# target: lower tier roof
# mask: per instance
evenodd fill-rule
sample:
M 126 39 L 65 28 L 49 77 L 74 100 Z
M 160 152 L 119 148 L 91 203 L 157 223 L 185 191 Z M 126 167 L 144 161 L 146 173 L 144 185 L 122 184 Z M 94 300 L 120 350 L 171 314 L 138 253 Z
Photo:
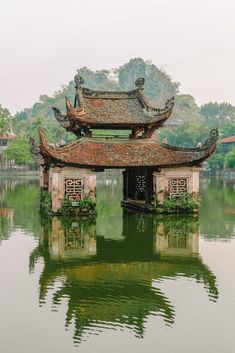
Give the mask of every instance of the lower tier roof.
M 208 139 L 200 147 L 194 148 L 180 148 L 174 147 L 164 144 L 153 138 L 145 139 L 135 139 L 131 140 L 125 139 L 86 138 L 88 137 L 81 138 L 74 142 L 58 147 L 54 147 L 48 143 L 44 129 L 40 129 L 39 132 L 41 141 L 40 148 L 40 153 L 44 160 L 44 164 L 51 164 L 63 166 L 72 166 L 94 168 L 92 167 L 103 168 L 153 167 L 165 167 L 190 166 L 199 165 L 213 153 L 216 147 L 216 142 L 218 138 L 218 133 L 217 129 L 212 130 Z

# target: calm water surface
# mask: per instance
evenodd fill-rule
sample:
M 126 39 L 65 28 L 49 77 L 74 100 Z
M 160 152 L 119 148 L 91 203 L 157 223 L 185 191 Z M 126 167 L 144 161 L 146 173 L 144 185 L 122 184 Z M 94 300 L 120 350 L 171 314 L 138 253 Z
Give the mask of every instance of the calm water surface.
M 171 216 L 159 217 L 126 212 L 120 207 L 122 181 L 118 175 L 108 175 L 100 178 L 98 188 L 98 215 L 97 219 L 59 218 L 40 218 L 38 200 L 39 188 L 37 180 L 0 179 L 0 353 L 41 353 L 88 352 L 117 353 L 128 352 L 222 353 L 235 352 L 235 185 L 201 179 L 201 208 L 199 217 L 181 217 Z

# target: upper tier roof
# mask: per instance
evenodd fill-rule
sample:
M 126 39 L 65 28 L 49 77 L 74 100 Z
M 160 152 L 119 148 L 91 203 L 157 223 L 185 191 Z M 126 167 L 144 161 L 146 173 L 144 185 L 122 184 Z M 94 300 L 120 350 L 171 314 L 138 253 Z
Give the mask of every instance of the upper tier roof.
M 54 112 L 57 119 L 66 130 L 76 133 L 84 127 L 92 128 L 129 129 L 135 129 L 140 128 L 154 131 L 156 128 L 160 127 L 171 114 L 174 103 L 174 98 L 169 99 L 166 103 L 164 109 L 159 109 L 151 105 L 143 94 L 144 79 L 140 78 L 135 81 L 138 88 L 134 90 L 121 92 L 117 91 L 94 91 L 81 86 L 84 81 L 80 76 L 76 76 L 75 81 L 76 91 L 74 108 L 70 101 L 66 97 L 66 104 L 67 112 L 64 116 L 57 108 L 53 107 Z
M 179 148 L 160 143 L 158 140 L 152 138 L 136 140 L 106 139 L 82 138 L 76 141 L 60 147 L 53 147 L 48 142 L 44 130 L 40 129 L 39 133 L 41 138 L 40 153 L 43 157 L 45 164 L 51 164 L 63 166 L 67 165 L 70 166 L 82 167 L 115 168 L 138 167 L 164 167 L 187 166 L 199 165 L 215 151 L 218 134 L 217 129 L 212 130 L 209 137 L 201 147 L 195 148 Z

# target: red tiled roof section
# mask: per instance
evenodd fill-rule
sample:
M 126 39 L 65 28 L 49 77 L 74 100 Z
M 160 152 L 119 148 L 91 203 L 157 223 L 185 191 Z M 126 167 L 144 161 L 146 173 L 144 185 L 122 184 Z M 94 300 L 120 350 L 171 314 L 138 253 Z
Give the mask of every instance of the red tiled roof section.
M 234 136 L 230 136 L 222 139 L 221 138 L 220 143 L 235 143 L 235 134 Z
M 44 131 L 40 130 L 41 143 L 40 147 L 40 151 L 45 161 L 56 164 L 86 167 L 122 168 L 129 167 L 160 167 L 180 166 L 185 165 L 190 166 L 200 164 L 214 152 L 216 145 L 213 144 L 203 149 L 183 149 L 171 148 L 170 146 L 162 144 L 157 140 L 153 139 L 131 140 L 111 140 L 88 138 L 82 138 L 74 142 L 64 146 L 55 148 L 48 144 Z
M 93 128 L 130 129 L 138 127 L 146 127 L 155 129 L 163 125 L 163 124 L 170 116 L 172 112 L 174 104 L 174 97 L 167 100 L 163 109 L 159 109 L 152 106 L 147 100 L 143 93 L 139 89 L 135 90 L 122 92 L 104 91 L 95 91 L 85 88 L 79 88 L 75 100 L 78 101 L 78 95 L 79 97 L 79 105 L 74 108 L 68 98 L 66 98 L 66 106 L 67 112 L 64 116 L 57 108 L 53 107 L 54 113 L 56 118 L 67 131 L 71 131 L 75 133 L 80 128 L 87 126 Z
M 86 94 L 87 90 L 84 89 L 83 94 L 85 115 L 79 118 L 79 120 L 84 120 L 88 124 L 98 124 L 105 125 L 110 124 L 119 125 L 134 124 L 132 125 L 140 124 L 145 125 L 154 123 L 158 120 L 165 119 L 169 117 L 172 111 L 173 103 L 164 109 L 160 110 L 158 112 L 147 112 L 140 95 L 134 91 L 130 92 L 130 94 L 121 92 L 116 92 L 113 95 L 112 92 L 107 92 L 102 95 L 95 95 L 95 93 L 91 96 Z

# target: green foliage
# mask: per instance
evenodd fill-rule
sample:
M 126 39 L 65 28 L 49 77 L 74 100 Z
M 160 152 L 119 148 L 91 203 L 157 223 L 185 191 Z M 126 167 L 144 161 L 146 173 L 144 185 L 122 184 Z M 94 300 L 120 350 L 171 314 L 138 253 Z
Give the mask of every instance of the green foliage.
M 205 141 L 208 136 L 209 132 L 201 122 L 187 122 L 180 126 L 176 127 L 168 127 L 163 129 L 159 131 L 159 135 L 161 140 L 167 139 L 167 143 L 173 146 L 186 147 L 196 147 L 197 144 L 201 142 L 202 143 Z
M 223 154 L 221 153 L 214 153 L 208 160 L 208 166 L 212 174 L 213 174 L 219 169 L 223 169 L 225 161 L 225 158 Z
M 160 105 L 165 103 L 166 99 L 174 95 L 178 92 L 179 82 L 173 82 L 168 74 L 159 69 L 149 61 L 145 61 L 140 58 L 133 58 L 126 64 L 116 69 L 116 73 L 118 78 L 118 85 L 120 90 L 126 90 L 133 89 L 135 81 L 138 77 L 144 77 L 146 81 L 145 82 L 145 93 L 148 98 L 154 103 L 160 104 Z
M 173 119 L 178 120 L 185 123 L 189 123 L 198 124 L 202 123 L 202 118 L 200 114 L 200 110 L 196 103 L 194 98 L 190 95 L 182 94 L 181 95 L 177 94 L 175 97 L 175 103 L 173 111 L 170 119 Z
M 61 215 L 76 214 L 92 214 L 96 213 L 96 203 L 91 199 L 87 197 L 79 201 L 77 206 L 73 206 L 72 201 L 71 201 L 66 198 L 63 200 L 62 205 L 60 209 L 57 213 Z
M 87 208 L 93 210 L 95 209 L 96 205 L 96 203 L 91 199 L 87 197 L 83 199 L 79 202 L 79 207 L 82 209 Z
M 9 160 L 15 160 L 15 163 L 19 165 L 23 165 L 27 164 L 34 163 L 34 161 L 30 153 L 29 148 L 28 141 L 24 138 L 19 136 L 12 141 L 10 145 L 7 149 L 6 153 Z
M 27 177 L 23 179 L 18 179 L 14 177 L 13 179 L 9 178 L 0 180 L 0 184 L 4 191 L 4 199 L 8 207 L 14 209 L 14 226 L 17 227 L 23 227 L 21 228 L 32 230 L 35 235 L 40 234 L 39 217 L 39 204 L 38 181 L 36 180 L 28 179 Z
M 194 197 L 188 194 L 182 194 L 181 196 L 176 198 L 170 197 L 164 200 L 163 205 L 162 203 L 162 208 L 164 212 L 169 213 L 190 212 L 194 212 L 199 209 L 199 201 Z
M 199 220 L 198 214 L 194 214 L 176 215 L 169 214 L 169 215 L 160 216 L 157 218 L 159 222 L 163 222 L 163 226 L 164 230 L 163 233 L 167 235 L 173 233 L 178 233 L 182 234 L 189 235 L 189 233 L 196 233 L 198 232 Z
M 40 210 L 43 215 L 47 215 L 51 214 L 52 205 L 52 201 L 51 196 L 47 190 L 41 189 L 40 192 Z
M 235 122 L 231 122 L 229 123 L 228 123 L 220 129 L 221 133 L 221 134 L 223 137 L 224 138 L 230 136 L 234 136 L 235 134 Z
M 77 227 L 75 228 L 81 229 L 89 234 L 89 230 L 90 231 L 92 235 L 92 231 L 91 227 L 95 225 L 96 225 L 96 218 L 94 214 L 94 212 L 92 215 L 88 217 L 74 216 L 67 217 L 61 216 L 60 218 L 62 226 L 66 233 L 66 230 L 71 230 L 73 227 L 73 225 Z
M 228 152 L 228 153 L 225 157 L 225 167 L 228 168 L 235 168 L 235 148 L 232 149 L 232 150 Z
M 1 103 L 0 105 L 0 134 L 4 131 L 11 128 L 11 123 L 12 125 L 13 118 L 10 113 L 10 111 L 6 108 L 2 107 Z
M 210 102 L 201 106 L 200 112 L 203 117 L 208 120 L 213 119 L 211 120 L 224 121 L 228 121 L 233 119 L 234 121 L 235 117 L 235 107 L 228 103 L 220 103 L 220 104 L 216 102 L 214 103 Z

